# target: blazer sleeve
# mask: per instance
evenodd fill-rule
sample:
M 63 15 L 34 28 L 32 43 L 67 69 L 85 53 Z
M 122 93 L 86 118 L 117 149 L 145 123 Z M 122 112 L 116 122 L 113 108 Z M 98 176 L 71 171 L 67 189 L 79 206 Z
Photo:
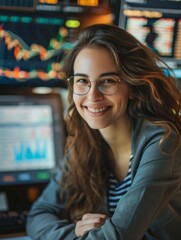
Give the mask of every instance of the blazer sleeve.
M 134 176 L 132 184 L 128 191 L 120 200 L 113 216 L 107 220 L 103 226 L 92 230 L 88 232 L 81 237 L 77 238 L 80 240 L 124 240 L 139 240 L 143 239 L 144 233 L 151 227 L 159 227 L 155 225 L 162 223 L 162 226 L 166 225 L 170 219 L 168 219 L 168 215 L 162 217 L 162 211 L 168 208 L 169 202 L 180 189 L 181 165 L 181 150 L 180 148 L 175 152 L 171 154 L 170 151 L 175 141 L 173 135 L 162 144 L 162 151 L 159 146 L 159 141 L 163 135 L 163 131 L 154 131 L 153 129 L 149 132 L 147 128 L 147 135 L 141 133 L 140 140 L 138 136 L 134 143 L 135 152 L 133 154 L 137 160 L 133 160 L 137 166 L 133 166 Z M 168 239 L 179 239 L 174 236 Z M 136 145 L 136 140 L 140 144 Z M 169 218 L 173 217 L 170 213 Z M 181 211 L 181 202 L 179 207 Z M 168 153 L 166 155 L 164 151 Z M 180 219 L 179 224 L 181 223 Z M 167 238 L 160 238 L 165 239 Z
M 75 224 L 69 222 L 67 219 L 61 218 L 61 216 L 64 210 L 64 204 L 60 202 L 59 197 L 60 191 L 60 187 L 58 183 L 62 174 L 59 170 L 54 176 L 41 195 L 34 203 L 29 213 L 27 218 L 26 231 L 28 235 L 34 240 L 62 240 L 60 239 L 69 240 L 73 240 L 76 236 L 74 231 L 75 229 Z

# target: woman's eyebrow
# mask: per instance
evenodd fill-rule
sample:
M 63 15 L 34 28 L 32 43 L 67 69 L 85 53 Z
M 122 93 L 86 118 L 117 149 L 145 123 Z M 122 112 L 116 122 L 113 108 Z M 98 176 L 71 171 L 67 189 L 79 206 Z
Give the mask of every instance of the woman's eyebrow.
M 81 73 L 75 73 L 74 76 L 78 76 L 89 77 L 87 74 Z
M 101 74 L 100 73 L 100 77 L 108 76 L 112 75 L 110 76 L 118 76 L 120 75 L 116 72 L 106 72 Z
M 110 75 L 113 76 L 118 76 L 120 75 L 116 72 L 103 72 L 105 73 L 101 73 L 99 76 L 99 77 L 110 76 Z M 89 77 L 87 74 L 81 73 L 75 73 L 74 76 L 78 76 Z

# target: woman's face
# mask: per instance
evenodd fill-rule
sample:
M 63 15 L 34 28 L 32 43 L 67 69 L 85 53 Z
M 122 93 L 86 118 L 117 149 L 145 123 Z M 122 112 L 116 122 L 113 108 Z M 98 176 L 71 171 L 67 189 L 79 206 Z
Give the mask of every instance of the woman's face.
M 103 129 L 115 124 L 119 121 L 124 121 L 127 117 L 127 113 L 126 113 L 129 95 L 129 87 L 127 83 L 122 81 L 116 84 L 117 89 L 116 93 L 112 95 L 105 95 L 98 90 L 95 82 L 93 82 L 89 91 L 86 95 L 80 96 L 73 93 L 73 99 L 78 112 L 91 128 L 96 129 Z M 103 48 L 85 48 L 80 51 L 75 60 L 74 65 L 74 75 L 79 74 L 87 76 L 91 81 L 96 81 L 101 79 L 103 75 L 109 76 L 117 73 L 116 65 L 113 56 L 109 52 L 109 51 Z

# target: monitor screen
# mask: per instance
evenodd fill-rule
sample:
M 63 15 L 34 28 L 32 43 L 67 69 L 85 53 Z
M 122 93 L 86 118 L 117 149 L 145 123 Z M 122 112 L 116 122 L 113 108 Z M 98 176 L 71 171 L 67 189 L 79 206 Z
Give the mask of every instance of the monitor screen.
M 175 75 L 179 80 L 181 77 L 181 50 L 180 46 L 181 38 L 181 19 L 179 19 L 168 17 L 167 18 L 163 17 L 158 19 L 153 19 L 142 17 L 128 17 L 126 21 L 126 29 L 139 40 L 146 45 L 162 58 L 173 70 Z
M 62 59 L 65 53 L 72 47 L 71 38 L 71 33 L 74 29 L 68 32 L 68 28 L 65 27 L 65 19 L 55 15 L 55 14 L 49 15 L 40 15 L 25 13 L 27 14 L 17 13 L 11 13 L 3 12 L 0 17 L 0 84 L 11 85 L 47 86 L 59 86 L 64 87 L 64 81 L 62 81 L 64 74 L 62 70 Z M 73 21 L 76 25 L 76 20 Z
M 143 43 L 150 47 L 150 48 L 158 54 L 163 57 L 172 57 L 177 56 L 177 47 L 175 50 L 173 47 L 175 43 L 174 36 L 175 35 L 174 30 L 176 22 L 175 19 L 171 18 L 149 19 L 144 17 L 128 17 L 126 23 L 126 29 L 139 40 Z
M 166 8 L 167 1 L 160 1 L 153 3 L 153 1 L 147 1 L 147 4 L 135 3 L 134 5 L 130 2 L 124 0 L 121 6 L 120 11 L 121 12 L 120 17 L 119 26 L 125 29 L 138 39 L 138 40 L 152 49 L 156 53 L 172 68 L 174 73 L 177 78 L 181 79 L 181 50 L 180 46 L 181 38 L 181 15 L 180 17 L 181 6 L 179 2 L 173 1 L 173 4 L 169 4 Z
M 63 155 L 63 149 L 64 133 L 62 117 L 62 108 L 60 102 L 60 97 L 56 95 L 40 95 L 37 94 L 30 96 L 10 95 L 12 96 L 2 95 L 0 97 L 0 163 L 0 185 L 6 185 L 36 183 L 48 182 L 50 178 L 51 173 L 55 168 Z

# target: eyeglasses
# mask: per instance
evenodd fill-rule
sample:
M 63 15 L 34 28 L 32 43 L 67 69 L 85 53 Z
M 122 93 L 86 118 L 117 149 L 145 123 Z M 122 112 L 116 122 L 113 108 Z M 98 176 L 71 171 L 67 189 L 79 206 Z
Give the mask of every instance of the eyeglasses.
M 90 81 L 90 80 L 88 77 L 79 75 L 74 75 L 76 76 L 72 76 L 69 78 L 67 80 L 69 84 L 70 88 L 74 94 L 82 96 L 87 94 L 89 91 L 92 85 L 92 83 L 96 83 L 96 87 L 102 94 L 107 95 L 114 95 L 117 91 L 118 89 L 117 84 L 121 82 L 120 77 L 118 76 L 112 75 L 102 77 L 98 80 L 94 81 Z

